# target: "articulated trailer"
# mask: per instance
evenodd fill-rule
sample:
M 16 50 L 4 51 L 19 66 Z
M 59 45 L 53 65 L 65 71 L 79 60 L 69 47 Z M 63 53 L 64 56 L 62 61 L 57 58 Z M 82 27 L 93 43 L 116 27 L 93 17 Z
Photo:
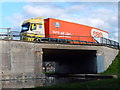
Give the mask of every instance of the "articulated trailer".
M 26 21 L 24 21 L 22 25 L 22 29 L 20 34 L 21 36 L 21 40 L 30 41 L 35 41 L 39 42 L 46 41 L 56 41 L 54 40 L 59 41 L 57 40 L 69 43 L 72 41 L 74 41 L 78 43 L 79 42 L 83 42 L 85 45 L 85 41 L 87 43 L 100 43 L 100 38 L 104 38 L 108 39 L 108 32 L 100 29 L 84 25 L 71 22 L 69 22 L 61 20 L 50 18 L 45 19 L 41 19 L 41 17 L 38 18 L 30 19 Z

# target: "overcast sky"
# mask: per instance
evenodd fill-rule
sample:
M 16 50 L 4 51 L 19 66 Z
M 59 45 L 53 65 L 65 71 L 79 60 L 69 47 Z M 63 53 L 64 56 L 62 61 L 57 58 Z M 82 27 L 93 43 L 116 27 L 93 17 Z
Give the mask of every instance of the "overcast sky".
M 0 8 L 2 8 L 2 16 L 1 15 L 0 17 L 2 17 L 2 23 L 2 27 L 10 27 L 13 29 L 11 30 L 20 31 L 21 29 L 21 25 L 23 21 L 31 18 L 35 18 L 40 16 L 44 16 L 44 18 L 54 18 L 68 21 L 82 24 L 98 28 L 109 32 L 109 37 L 112 39 L 117 41 L 118 39 L 118 2 L 2 2 L 2 7 L 0 4 Z

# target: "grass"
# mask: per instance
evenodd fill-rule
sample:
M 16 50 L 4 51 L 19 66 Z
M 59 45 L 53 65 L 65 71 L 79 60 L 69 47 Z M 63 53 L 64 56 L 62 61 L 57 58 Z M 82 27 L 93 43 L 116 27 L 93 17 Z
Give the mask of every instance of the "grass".
M 91 89 L 98 90 L 104 90 L 102 89 L 107 90 L 120 90 L 119 88 L 120 78 L 118 79 L 109 79 L 105 80 L 107 79 L 103 80 L 99 80 L 95 81 L 97 80 L 93 81 L 83 82 L 73 83 L 65 84 L 57 85 L 47 86 L 32 88 L 28 90 L 39 90 L 43 89 L 47 90 L 54 89 L 56 90 L 57 89 L 70 90 L 68 89 L 72 90 L 70 89 L 76 90 L 74 89 L 78 89 L 82 90 L 80 89 L 91 90 Z M 24 89 L 27 90 L 29 89 Z M 23 88 L 22 90 L 24 90 Z
M 56 72 L 52 71 L 50 72 L 42 72 L 45 74 L 54 74 Z
M 73 83 L 61 85 L 55 85 L 47 87 L 45 88 L 109 88 L 107 87 L 112 88 L 118 88 L 119 87 L 118 82 L 120 82 L 120 78 L 119 80 L 117 79 L 110 79 L 106 80 L 101 80 L 95 81 L 97 80 L 93 81 L 90 81 L 82 83 L 84 82 L 74 83 Z
M 32 88 L 28 90 L 39 90 L 43 89 L 45 90 L 56 89 L 54 90 L 58 89 L 62 89 L 65 90 L 72 89 L 74 90 L 78 88 L 82 88 L 78 90 L 120 90 L 120 85 L 119 87 L 120 82 L 120 51 L 119 53 L 116 57 L 115 59 L 109 67 L 105 72 L 99 74 L 107 75 L 105 74 L 110 75 L 117 75 L 119 76 L 116 80 L 115 78 L 109 79 L 98 80 L 83 82 L 72 83 L 66 84 L 57 85 L 47 86 Z M 27 90 L 29 89 L 24 89 Z M 24 90 L 23 88 L 22 90 Z
M 100 74 L 106 75 L 106 74 L 110 75 L 114 75 L 112 74 L 117 75 L 120 77 L 120 51 L 119 54 L 116 56 L 115 61 L 114 59 L 112 63 L 107 70 Z

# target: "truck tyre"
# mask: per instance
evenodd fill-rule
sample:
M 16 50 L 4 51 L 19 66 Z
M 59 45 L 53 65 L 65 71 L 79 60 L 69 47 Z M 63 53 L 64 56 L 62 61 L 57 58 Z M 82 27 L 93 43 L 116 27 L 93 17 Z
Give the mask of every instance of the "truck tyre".
M 39 38 L 37 38 L 33 40 L 35 41 L 33 42 L 37 43 L 41 42 L 41 39 Z

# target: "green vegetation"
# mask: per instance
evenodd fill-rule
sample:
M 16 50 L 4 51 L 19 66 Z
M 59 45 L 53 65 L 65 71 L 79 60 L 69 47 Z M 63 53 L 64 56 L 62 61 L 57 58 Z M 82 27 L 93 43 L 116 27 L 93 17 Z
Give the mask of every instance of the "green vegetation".
M 106 80 L 101 80 L 95 81 L 97 80 L 93 81 L 84 82 L 83 84 L 83 82 L 77 83 L 73 83 L 61 85 L 54 85 L 50 87 L 45 87 L 48 88 L 109 88 L 107 87 L 112 88 L 118 88 L 119 87 L 118 82 L 120 82 L 120 78 L 119 80 L 117 79 L 110 79 Z
M 115 59 L 106 71 L 100 74 L 104 74 L 105 76 L 105 74 L 110 75 L 118 75 L 120 78 L 120 51 L 119 53 L 116 57 Z
M 56 72 L 52 71 L 50 72 L 42 72 L 45 74 L 54 74 Z
M 82 88 L 84 90 L 84 89 L 87 90 L 92 90 L 90 89 L 94 90 L 92 89 L 96 90 L 100 90 L 98 89 L 102 90 L 101 89 L 101 88 L 105 90 L 119 90 L 119 88 L 120 78 L 118 79 L 111 79 L 97 80 L 98 81 L 94 80 L 96 81 L 81 82 L 74 83 L 64 84 L 58 85 L 46 86 L 33 88 L 29 89 L 31 90 L 36 90 L 47 89 L 47 90 L 51 89 L 55 89 L 55 90 L 59 88 L 60 89 L 66 90 L 65 89 L 67 90 L 72 89 L 73 89 L 73 90 L 77 88 Z M 22 90 L 24 90 L 23 88 Z M 25 90 L 27 90 L 26 88 Z

